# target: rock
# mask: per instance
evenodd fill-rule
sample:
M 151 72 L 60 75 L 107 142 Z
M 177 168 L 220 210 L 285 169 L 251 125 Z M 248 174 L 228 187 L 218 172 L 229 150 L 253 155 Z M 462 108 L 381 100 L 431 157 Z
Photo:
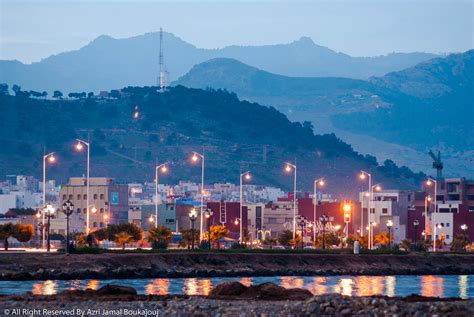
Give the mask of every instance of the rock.
M 342 315 L 351 315 L 352 313 L 352 309 L 350 308 L 346 308 L 340 311 L 341 316 Z
M 122 286 L 118 285 L 114 285 L 106 284 L 106 285 L 102 287 L 95 292 L 95 294 L 100 296 L 105 295 L 137 295 L 137 292 L 135 288 L 131 287 Z
M 315 314 L 319 315 L 320 313 L 320 308 L 319 303 L 315 301 L 311 301 L 306 307 L 306 313 L 309 314 Z
M 226 296 L 239 296 L 248 289 L 247 288 L 247 287 L 241 283 L 237 282 L 226 282 L 219 284 L 211 290 L 210 295 L 209 293 L 209 298 L 216 298 Z

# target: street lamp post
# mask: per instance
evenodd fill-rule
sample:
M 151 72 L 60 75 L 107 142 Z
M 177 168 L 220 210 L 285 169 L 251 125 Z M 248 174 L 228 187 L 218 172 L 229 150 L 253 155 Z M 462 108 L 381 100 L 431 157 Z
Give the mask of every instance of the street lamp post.
M 189 218 L 191 222 L 192 232 L 192 248 L 194 251 L 195 245 L 195 227 L 194 225 L 197 218 L 197 213 L 195 209 L 193 207 L 189 213 Z
M 359 175 L 360 179 L 364 180 L 368 177 L 368 211 L 367 215 L 368 219 L 368 223 L 370 223 L 371 202 L 372 198 L 371 190 L 372 188 L 372 176 L 369 172 L 361 171 Z M 363 232 L 364 224 L 362 211 L 361 214 L 361 234 L 363 237 Z M 369 240 L 368 245 L 369 243 L 369 250 L 370 248 L 370 228 L 369 231 Z
M 44 209 L 46 205 L 46 162 L 47 160 L 51 163 L 55 162 L 56 159 L 53 152 L 50 153 L 46 154 L 43 157 L 43 204 L 42 221 L 43 225 L 42 230 L 42 244 L 43 248 L 45 247 L 46 239 L 45 240 L 46 230 L 44 225 L 45 221 L 45 216 Z
M 392 241 L 391 234 L 391 230 L 393 226 L 393 224 L 392 220 L 387 220 L 386 227 L 387 225 L 388 235 L 389 245 L 389 249 L 391 249 L 391 239 Z
M 430 186 L 434 184 L 434 212 L 436 213 L 438 212 L 437 205 L 437 181 L 431 178 L 428 178 L 425 185 Z
M 315 244 L 316 242 L 316 231 L 317 213 L 317 202 L 318 204 L 317 195 L 317 185 L 324 186 L 324 182 L 325 183 L 323 178 L 319 178 L 314 181 L 314 185 L 313 204 L 313 220 L 314 224 L 313 233 L 313 240 Z
M 47 252 L 50 252 L 50 220 L 53 215 L 55 211 L 52 205 L 47 205 L 44 211 L 47 217 L 47 229 L 48 233 L 47 238 Z
M 155 170 L 155 226 L 157 229 L 158 225 L 158 186 L 159 180 L 158 182 L 159 174 L 160 169 L 164 174 L 167 170 L 167 163 L 163 163 L 163 164 L 156 165 Z
M 205 211 L 205 218 L 207 219 L 208 225 L 208 235 L 209 251 L 211 248 L 211 236 L 210 238 L 211 233 L 210 228 L 210 224 L 211 218 L 213 214 L 212 210 L 209 209 Z M 202 234 L 201 236 L 203 236 Z M 202 228 L 202 225 L 201 226 Z
M 433 252 L 436 252 L 436 243 L 437 229 L 440 229 L 444 226 L 441 224 L 437 224 L 434 226 L 433 235 Z
M 328 216 L 326 214 L 322 214 L 319 219 L 322 225 L 323 239 L 323 249 L 325 249 L 326 248 L 325 243 L 325 231 L 326 225 L 328 222 Z
M 204 155 L 197 152 L 193 152 L 192 159 L 193 162 L 197 162 L 200 158 L 201 160 L 201 196 L 200 217 L 200 242 L 202 241 L 204 236 L 203 231 L 203 216 L 204 210 L 203 212 L 204 198 L 204 181 L 205 161 L 205 157 Z
M 296 237 L 296 165 L 290 163 L 286 163 L 286 168 L 284 169 L 288 172 L 290 172 L 293 168 L 294 174 L 294 181 L 293 200 L 293 239 L 297 238 Z
M 90 230 L 90 215 L 89 211 L 90 207 L 89 205 L 90 195 L 89 191 L 90 181 L 90 143 L 80 139 L 76 139 L 77 142 L 76 147 L 77 150 L 81 152 L 85 145 L 87 148 L 87 177 L 86 182 L 87 180 L 86 187 L 86 235 L 88 235 Z
M 69 200 L 68 200 L 64 202 L 62 207 L 63 211 L 63 212 L 66 216 L 66 221 L 67 219 L 66 226 L 66 246 L 65 251 L 66 249 L 66 254 L 69 254 L 70 249 L 69 244 L 69 218 L 70 216 L 73 212 L 74 208 L 74 204 Z
M 429 228 L 428 219 L 428 204 L 432 203 L 431 202 L 431 196 L 427 195 L 424 200 L 424 210 L 425 226 L 424 230 L 426 235 L 428 232 L 428 226 Z
M 242 189 L 243 183 L 243 178 L 244 176 L 246 180 L 250 180 L 251 176 L 249 171 L 247 171 L 245 172 L 240 174 L 240 216 L 241 222 L 240 220 L 239 237 L 239 243 L 242 243 L 243 241 L 242 236 L 243 238 L 243 220 L 242 222 L 243 216 L 243 205 L 242 207 L 243 201 L 243 193 Z
M 413 221 L 413 225 L 415 229 L 415 245 L 417 245 L 418 241 L 418 231 L 419 221 L 420 220 L 416 219 Z M 426 219 L 425 220 L 426 222 Z

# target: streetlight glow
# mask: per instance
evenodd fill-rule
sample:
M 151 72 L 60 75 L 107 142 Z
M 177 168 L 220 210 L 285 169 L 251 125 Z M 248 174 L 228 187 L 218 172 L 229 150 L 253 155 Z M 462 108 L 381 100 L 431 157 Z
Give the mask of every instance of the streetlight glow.
M 52 163 L 55 162 L 56 159 L 54 155 L 50 155 L 52 156 L 49 156 L 48 160 L 50 160 L 48 161 Z
M 96 213 L 97 212 L 97 208 L 95 207 L 94 206 L 91 210 L 92 213 Z
M 250 180 L 251 178 L 250 174 L 247 173 L 245 176 L 246 181 L 247 180 Z
M 359 175 L 360 179 L 365 180 L 366 179 L 366 175 L 363 173 L 362 173 Z
M 149 221 L 151 223 L 155 222 L 154 221 L 154 217 L 151 215 L 150 214 Z
M 431 186 L 433 182 L 429 179 L 426 181 L 426 185 L 428 186 Z
M 291 166 L 290 165 L 286 165 L 285 171 L 286 170 L 287 172 L 291 172 Z

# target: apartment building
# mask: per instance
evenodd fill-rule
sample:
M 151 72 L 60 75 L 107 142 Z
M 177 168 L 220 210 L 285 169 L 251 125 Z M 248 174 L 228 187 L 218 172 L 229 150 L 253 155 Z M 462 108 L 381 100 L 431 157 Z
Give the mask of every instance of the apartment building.
M 107 226 L 107 224 L 128 223 L 128 185 L 118 184 L 113 183 L 112 178 L 100 177 L 91 177 L 89 185 L 89 223 L 91 232 Z M 74 177 L 69 179 L 69 183 L 63 186 L 60 191 L 60 207 L 66 200 L 70 200 L 74 205 L 75 210 L 70 219 L 70 225 L 80 232 L 85 232 L 86 224 L 87 200 L 87 179 L 82 177 Z M 66 217 L 61 211 L 55 221 L 60 221 Z

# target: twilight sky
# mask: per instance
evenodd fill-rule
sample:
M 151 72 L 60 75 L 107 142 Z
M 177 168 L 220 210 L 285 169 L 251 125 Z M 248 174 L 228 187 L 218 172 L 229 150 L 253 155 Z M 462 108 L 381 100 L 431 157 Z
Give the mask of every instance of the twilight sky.
M 464 51 L 474 47 L 474 0 L 369 0 L 283 1 L 232 1 L 228 0 L 210 1 L 95 0 L 69 1 L 51 0 L 0 0 L 0 59 L 15 59 L 29 63 L 62 51 L 78 49 L 102 34 L 121 38 L 159 30 L 160 26 L 195 46 L 205 48 L 216 48 L 234 44 L 241 45 L 258 45 L 290 42 L 304 36 L 310 36 L 317 44 L 355 56 L 371 56 L 397 52 L 421 51 L 439 53 Z

